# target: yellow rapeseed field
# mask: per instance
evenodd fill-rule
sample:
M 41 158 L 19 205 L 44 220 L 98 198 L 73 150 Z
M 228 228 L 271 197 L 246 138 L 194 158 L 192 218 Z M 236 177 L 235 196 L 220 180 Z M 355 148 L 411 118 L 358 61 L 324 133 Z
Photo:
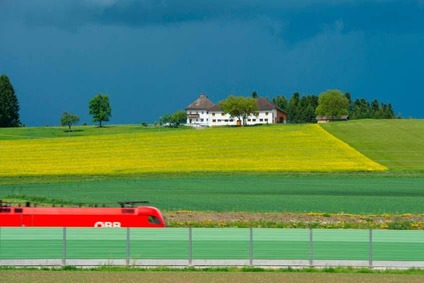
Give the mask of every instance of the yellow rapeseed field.
M 224 171 L 228 172 L 243 171 L 269 172 L 276 171 L 367 171 L 386 170 L 387 168 L 374 162 L 328 133 L 318 125 L 304 125 L 298 126 L 282 125 L 280 126 L 233 128 L 210 128 L 199 130 L 144 132 L 125 134 L 24 140 L 0 141 L 0 176 L 42 175 L 95 174 L 119 174 L 208 171 L 213 172 Z

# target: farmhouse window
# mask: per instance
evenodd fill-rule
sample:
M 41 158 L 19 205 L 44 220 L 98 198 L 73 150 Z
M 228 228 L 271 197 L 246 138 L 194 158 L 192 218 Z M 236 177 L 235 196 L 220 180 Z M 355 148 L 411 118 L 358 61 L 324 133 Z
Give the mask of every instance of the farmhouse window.
M 216 119 L 213 119 L 212 122 L 215 123 L 216 121 Z
M 215 116 L 215 113 L 212 113 L 212 116 Z

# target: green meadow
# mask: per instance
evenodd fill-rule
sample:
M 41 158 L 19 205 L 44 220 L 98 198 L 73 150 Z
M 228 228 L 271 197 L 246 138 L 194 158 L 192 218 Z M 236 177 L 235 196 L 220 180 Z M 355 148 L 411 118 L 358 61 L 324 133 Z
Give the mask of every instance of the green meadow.
M 306 212 L 376 214 L 390 213 L 397 214 L 409 213 L 420 214 L 424 212 L 424 120 L 363 120 L 327 124 L 322 126 L 326 131 L 361 154 L 389 169 L 384 171 L 372 172 L 357 171 L 339 172 L 311 172 L 307 170 L 296 172 L 187 172 L 97 175 L 52 175 L 30 176 L 5 176 L 0 179 L 0 198 L 20 201 L 27 199 L 35 202 L 106 203 L 110 206 L 115 206 L 117 201 L 126 200 L 148 200 L 154 205 L 165 211 L 185 210 L 200 211 L 291 212 Z M 77 137 L 105 135 L 119 135 L 131 133 L 155 134 L 160 131 L 162 135 L 187 132 L 193 134 L 194 129 L 144 128 L 140 126 L 115 125 L 102 128 L 87 126 L 75 127 L 75 131 L 70 134 Z M 37 128 L 0 129 L 0 141 L 27 140 L 53 138 L 61 139 L 69 136 L 65 128 L 44 127 Z M 233 147 L 248 148 L 249 140 L 240 139 Z M 272 130 L 274 126 L 269 127 L 254 127 L 254 133 Z M 308 158 L 308 151 L 302 152 L 297 149 L 299 160 Z M 274 127 L 289 127 L 292 132 L 303 125 L 279 125 Z M 217 134 L 221 131 L 238 131 L 238 128 L 213 129 Z
M 420 177 L 409 178 L 405 177 L 382 177 L 338 175 L 282 176 L 273 175 L 257 176 L 244 175 L 240 176 L 222 175 L 184 177 L 180 176 L 170 177 L 148 177 L 133 179 L 61 182 L 30 184 L 8 184 L 0 185 L 0 198 L 19 201 L 26 199 L 36 202 L 58 202 L 63 201 L 76 204 L 81 203 L 86 204 L 105 203 L 109 206 L 116 206 L 118 201 L 129 200 L 148 200 L 153 205 L 165 211 L 185 210 L 200 211 L 234 212 L 238 211 L 249 212 L 313 212 L 367 214 L 423 213 L 424 193 L 423 185 L 424 179 Z
M 146 133 L 164 132 L 171 132 L 188 130 L 192 130 L 191 128 L 183 127 L 177 128 L 155 127 L 144 127 L 140 125 L 108 125 L 101 128 L 94 126 L 73 126 L 71 132 L 68 132 L 68 127 L 32 127 L 10 128 L 0 128 L 0 141 L 4 140 L 21 140 L 42 139 L 57 138 L 80 137 L 112 135 Z
M 412 170 L 424 171 L 424 120 L 411 120 L 355 120 L 344 123 L 334 123 L 322 124 L 323 128 L 338 138 L 342 140 L 371 159 L 378 163 L 387 167 L 392 170 Z

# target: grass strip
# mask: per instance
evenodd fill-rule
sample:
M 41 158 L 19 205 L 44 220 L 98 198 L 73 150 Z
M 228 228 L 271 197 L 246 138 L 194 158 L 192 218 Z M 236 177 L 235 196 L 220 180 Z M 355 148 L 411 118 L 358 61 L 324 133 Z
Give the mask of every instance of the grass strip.
M 315 267 L 311 268 L 294 268 L 290 267 L 284 268 L 272 268 L 250 267 L 183 267 L 179 268 L 167 267 L 150 267 L 150 268 L 130 266 L 124 267 L 117 266 L 83 267 L 72 266 L 54 267 L 23 267 L 1 266 L 0 271 L 12 270 L 17 271 L 50 271 L 54 272 L 69 271 L 79 271 L 90 272 L 94 271 L 121 272 L 200 272 L 261 272 L 284 273 L 334 273 L 373 274 L 397 274 L 420 275 L 424 275 L 424 269 L 417 268 L 401 269 L 379 269 L 365 268 L 343 267 L 329 267 L 319 268 Z

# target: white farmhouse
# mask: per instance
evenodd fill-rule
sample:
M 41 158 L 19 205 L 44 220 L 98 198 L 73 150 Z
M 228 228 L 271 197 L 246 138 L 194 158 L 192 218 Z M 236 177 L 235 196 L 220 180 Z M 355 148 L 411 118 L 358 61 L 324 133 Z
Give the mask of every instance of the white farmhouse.
M 199 98 L 186 107 L 187 115 L 187 125 L 192 126 L 215 126 L 238 125 L 243 122 L 231 117 L 230 115 L 223 112 L 218 105 L 213 103 L 202 93 Z M 258 110 L 256 115 L 249 116 L 246 120 L 247 125 L 265 124 L 282 123 L 286 123 L 287 119 L 287 113 L 272 103 L 267 98 L 259 97 L 257 101 Z

